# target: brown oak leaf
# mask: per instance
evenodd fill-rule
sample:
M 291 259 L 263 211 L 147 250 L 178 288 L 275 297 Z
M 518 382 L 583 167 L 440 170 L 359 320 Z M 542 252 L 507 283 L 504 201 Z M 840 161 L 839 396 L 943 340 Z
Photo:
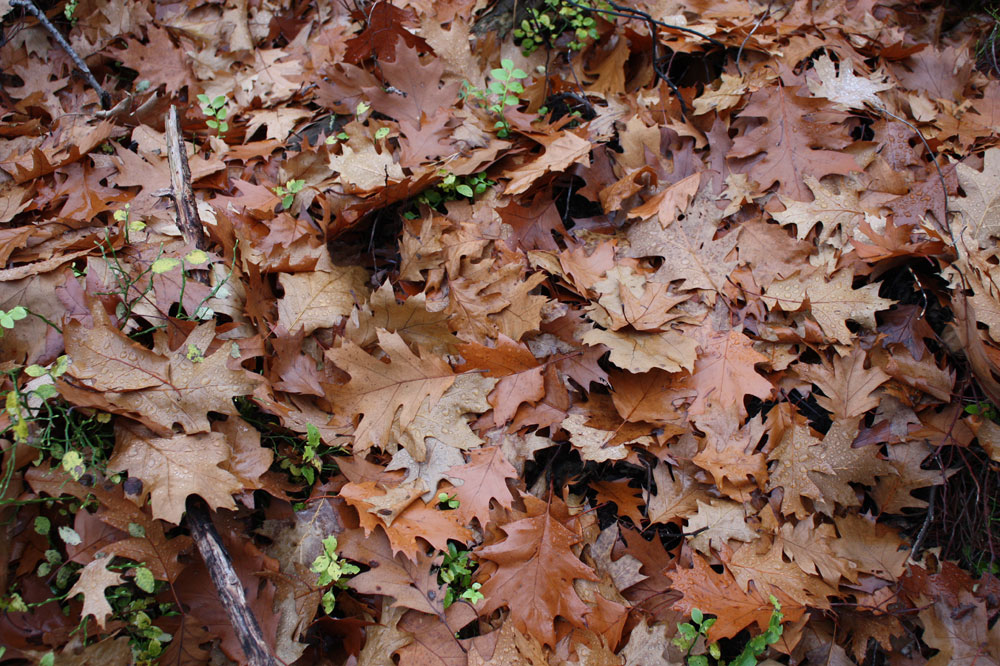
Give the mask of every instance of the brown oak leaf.
M 554 646 L 557 641 L 554 624 L 557 615 L 577 627 L 586 628 L 586 616 L 593 610 L 580 599 L 573 587 L 576 579 L 597 581 L 598 577 L 592 568 L 584 564 L 573 554 L 571 547 L 581 541 L 581 535 L 567 527 L 550 506 L 527 497 L 529 508 L 535 515 L 505 524 L 501 528 L 507 535 L 506 539 L 496 544 L 476 549 L 476 556 L 497 563 L 498 569 L 482 584 L 481 593 L 485 596 L 479 613 L 488 614 L 506 605 L 517 629 L 538 638 L 544 644 Z
M 741 117 L 747 116 L 764 118 L 765 122 L 735 139 L 729 157 L 743 158 L 758 157 L 749 167 L 749 175 L 765 190 L 775 183 L 779 183 L 779 192 L 800 201 L 811 201 L 812 195 L 804 181 L 804 175 L 812 175 L 818 178 L 830 174 L 844 174 L 859 170 L 859 166 L 851 155 L 840 150 L 852 142 L 844 128 L 835 124 L 843 120 L 845 113 L 831 111 L 824 101 L 798 96 L 798 89 L 779 85 L 756 91 L 741 112 Z
M 147 349 L 134 342 L 112 325 L 102 305 L 96 304 L 92 309 L 94 327 L 87 328 L 77 321 L 70 321 L 65 328 L 66 350 L 71 362 L 67 375 L 86 391 L 74 391 L 72 401 L 83 399 L 85 392 L 100 392 L 94 397 L 98 406 L 135 418 L 162 436 L 173 435 L 173 425 L 179 424 L 185 433 L 203 433 L 210 430 L 209 411 L 238 416 L 232 397 L 250 394 L 265 381 L 263 377 L 241 369 L 233 370 L 229 368 L 234 342 L 226 342 L 213 352 L 207 352 L 215 340 L 215 323 L 211 322 L 196 327 L 176 350 L 167 350 L 165 344 L 158 344 L 159 352 Z
M 500 447 L 492 446 L 469 451 L 469 462 L 449 469 L 449 476 L 463 481 L 453 491 L 460 504 L 456 511 L 467 523 L 473 518 L 478 519 L 481 526 L 485 527 L 490 521 L 491 510 L 490 505 L 494 500 L 500 507 L 511 508 L 514 497 L 507 485 L 507 479 L 518 479 L 517 470 L 509 463 Z
M 455 376 L 447 362 L 435 356 L 414 354 L 398 334 L 380 330 L 377 333 L 380 346 L 389 359 L 388 363 L 376 359 L 351 342 L 345 341 L 341 347 L 326 351 L 326 358 L 352 376 L 347 384 L 329 386 L 327 396 L 342 419 L 351 420 L 358 414 L 362 417 L 354 432 L 354 453 L 364 452 L 374 446 L 384 447 L 389 444 L 389 436 L 395 419 L 404 429 L 415 419 L 425 398 L 429 398 L 432 403 L 440 399 L 452 384 Z
M 93 615 L 99 627 L 104 628 L 107 617 L 113 610 L 105 595 L 106 588 L 122 584 L 126 579 L 118 572 L 106 569 L 114 556 L 110 554 L 95 559 L 84 567 L 80 572 L 80 577 L 67 594 L 71 598 L 78 594 L 84 594 L 83 606 L 81 616 Z
M 190 494 L 198 494 L 213 508 L 236 509 L 231 494 L 241 491 L 243 486 L 237 478 L 219 466 L 231 458 L 231 449 L 223 434 L 215 433 L 161 437 L 139 425 L 125 425 L 123 421 L 117 421 L 115 453 L 108 462 L 108 469 L 128 472 L 130 476 L 143 480 L 142 497 L 150 496 L 153 516 L 178 525 L 185 510 L 185 501 Z

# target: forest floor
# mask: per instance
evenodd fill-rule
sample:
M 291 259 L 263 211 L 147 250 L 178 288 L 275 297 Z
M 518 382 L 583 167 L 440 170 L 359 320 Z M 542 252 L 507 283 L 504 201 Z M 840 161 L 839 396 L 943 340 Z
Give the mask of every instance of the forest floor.
M 884 0 L 647 0 L 626 4 L 544 0 L 490 6 L 483 0 L 149 2 L 145 0 L 75 0 L 39 6 L 70 47 L 61 46 L 23 0 L 0 1 L 0 396 L 0 662 L 42 664 L 618 665 L 699 664 L 1000 664 L 1000 49 L 996 19 L 982 5 Z M 220 598 L 201 553 L 212 522 L 243 586 Z M 260 627 L 230 619 L 242 595 Z M 179 113 L 179 139 L 168 126 L 171 107 Z M 259 635 L 261 657 L 240 634 Z

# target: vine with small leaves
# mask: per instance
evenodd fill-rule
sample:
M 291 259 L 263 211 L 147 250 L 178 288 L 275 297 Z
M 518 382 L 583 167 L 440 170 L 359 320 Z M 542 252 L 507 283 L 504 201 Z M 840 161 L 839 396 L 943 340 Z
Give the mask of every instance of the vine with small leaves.
M 327 588 L 322 596 L 321 601 L 324 610 L 329 616 L 335 607 L 335 589 L 343 589 L 347 586 L 345 577 L 360 573 L 359 567 L 341 558 L 336 551 L 338 543 L 335 535 L 329 535 L 322 540 L 323 552 L 314 559 L 310 568 L 313 572 L 319 574 L 318 587 Z
M 470 560 L 470 550 L 459 550 L 454 543 L 449 543 L 438 573 L 438 582 L 448 586 L 444 597 L 444 607 L 447 608 L 457 600 L 464 600 L 474 604 L 483 599 L 484 595 L 480 592 L 481 584 L 477 582 L 472 582 L 471 577 L 477 567 L 476 563 Z M 443 494 L 446 498 L 448 494 Z
M 702 611 L 696 608 L 691 611 L 691 622 L 678 623 L 678 635 L 674 637 L 672 642 L 685 653 L 685 659 L 688 666 L 710 666 L 709 656 L 714 660 L 718 666 L 756 666 L 758 657 L 771 645 L 777 642 L 783 634 L 781 604 L 775 596 L 771 595 L 769 599 L 773 607 L 768 628 L 764 633 L 753 637 L 748 641 L 739 655 L 729 662 L 722 660 L 720 646 L 716 641 L 707 645 L 708 655 L 691 655 L 700 638 L 705 640 L 706 644 L 709 629 L 716 622 L 716 618 L 707 618 Z
M 511 126 L 505 112 L 508 107 L 517 106 L 520 102 L 518 95 L 524 92 L 524 86 L 520 81 L 528 77 L 527 73 L 519 68 L 515 68 L 512 59 L 502 59 L 500 68 L 491 69 L 492 81 L 486 90 L 474 87 L 465 80 L 460 94 L 460 99 L 473 99 L 480 100 L 487 104 L 486 108 L 498 118 L 494 124 L 498 138 L 506 138 L 510 136 Z
M 206 124 L 210 129 L 216 129 L 218 138 L 223 138 L 229 127 L 227 120 L 228 114 L 228 100 L 225 95 L 221 95 L 211 98 L 205 94 L 198 94 L 197 98 L 202 107 L 202 111 L 207 118 Z
M 570 40 L 566 45 L 571 51 L 581 51 L 589 41 L 598 40 L 597 24 L 595 19 L 591 16 L 586 2 L 567 3 L 563 0 L 544 0 L 540 8 L 531 7 L 527 9 L 527 15 L 513 32 L 515 42 L 520 45 L 523 55 L 528 56 L 543 45 L 556 46 L 558 40 L 567 32 L 571 35 Z

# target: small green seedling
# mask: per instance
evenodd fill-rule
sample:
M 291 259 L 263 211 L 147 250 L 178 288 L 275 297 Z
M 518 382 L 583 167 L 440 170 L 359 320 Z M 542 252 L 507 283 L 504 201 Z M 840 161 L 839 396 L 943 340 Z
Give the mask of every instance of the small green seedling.
M 21 320 L 28 316 L 28 310 L 22 306 L 16 306 L 8 311 L 0 310 L 0 326 L 4 329 L 13 329 L 16 322 Z M 2 330 L 0 330 L 0 335 L 2 335 Z
M 510 135 L 511 125 L 505 114 L 506 107 L 517 106 L 520 102 L 518 95 L 524 92 L 524 86 L 520 81 L 527 78 L 527 73 L 516 67 L 511 59 L 502 59 L 500 68 L 491 70 L 492 81 L 487 90 L 472 87 L 468 82 L 464 82 L 463 89 L 459 96 L 463 99 L 471 98 L 482 100 L 487 103 L 487 109 L 499 118 L 494 124 L 499 138 L 506 138 Z
M 444 607 L 448 608 L 454 601 L 461 599 L 474 604 L 483 599 L 484 595 L 480 592 L 481 584 L 471 582 L 471 576 L 476 567 L 475 563 L 471 563 L 469 559 L 470 552 L 466 550 L 459 551 L 454 543 L 449 543 L 438 576 L 438 583 L 448 585 L 444 601 Z
M 453 495 L 443 492 L 442 492 L 437 496 L 439 509 L 445 510 L 456 509 L 460 506 L 460 501 Z
M 66 19 L 69 20 L 74 27 L 77 22 L 76 11 L 80 0 L 68 0 L 64 8 L 63 13 Z
M 359 573 L 360 569 L 355 565 L 340 558 L 336 552 L 337 540 L 333 534 L 322 540 L 324 551 L 313 562 L 310 568 L 315 573 L 319 573 L 318 586 L 323 587 L 329 587 L 322 597 L 323 610 L 328 614 L 332 613 L 335 603 L 335 595 L 331 586 L 343 588 L 345 583 L 344 577 Z
M 206 94 L 200 94 L 196 97 L 201 104 L 203 113 L 207 116 L 206 125 L 210 128 L 217 130 L 218 136 L 221 138 L 229 129 L 228 123 L 226 119 L 228 115 L 228 101 L 225 95 L 220 95 L 211 100 Z
M 359 101 L 356 107 L 355 114 L 355 120 L 361 122 L 363 115 L 371 108 L 370 104 L 363 101 Z M 326 145 L 331 145 L 338 141 L 348 141 L 351 137 L 345 132 L 341 131 L 335 135 L 327 137 L 325 141 Z M 378 129 L 374 138 L 381 139 L 389 133 L 389 128 L 385 127 Z M 331 129 L 333 120 L 331 118 Z
M 780 604 L 775 596 L 771 594 L 770 599 L 773 609 L 768 628 L 764 633 L 751 638 L 737 657 L 728 663 L 721 659 L 721 649 L 718 643 L 714 642 L 707 645 L 708 655 L 692 655 L 691 653 L 700 638 L 705 638 L 707 644 L 708 629 L 716 622 L 716 618 L 707 618 L 700 609 L 694 608 L 691 612 L 691 622 L 678 623 L 678 633 L 671 642 L 686 653 L 685 662 L 689 666 L 709 666 L 709 655 L 720 666 L 756 666 L 758 657 L 771 645 L 779 640 L 783 631 L 781 624 L 783 617 Z
M 544 44 L 554 47 L 558 38 L 567 33 L 571 34 L 571 39 L 567 45 L 570 50 L 581 51 L 589 41 L 596 40 L 599 36 L 596 27 L 596 21 L 590 14 L 585 2 L 568 3 L 564 0 L 544 0 L 540 8 L 528 8 L 527 16 L 513 32 L 514 39 L 521 47 L 523 55 L 528 56 Z M 610 8 L 605 3 L 601 3 L 603 9 Z
M 282 207 L 286 210 L 290 209 L 294 201 L 295 195 L 303 190 L 306 182 L 302 179 L 292 179 L 287 181 L 284 186 L 275 186 L 274 191 L 277 195 L 282 197 Z
M 445 202 L 457 200 L 461 198 L 475 199 L 478 195 L 482 194 L 490 187 L 496 184 L 494 180 L 488 179 L 485 172 L 464 176 L 458 176 L 446 170 L 441 170 L 438 175 L 443 176 L 442 180 L 434 187 L 424 191 L 418 196 L 417 201 L 444 212 L 440 205 Z M 414 210 L 411 215 L 407 215 L 410 219 L 414 219 L 418 216 Z
M 1000 421 L 1000 414 L 995 406 L 991 403 L 987 401 L 975 403 L 966 406 L 964 410 L 966 413 L 975 416 L 980 416 L 985 419 L 995 421 Z

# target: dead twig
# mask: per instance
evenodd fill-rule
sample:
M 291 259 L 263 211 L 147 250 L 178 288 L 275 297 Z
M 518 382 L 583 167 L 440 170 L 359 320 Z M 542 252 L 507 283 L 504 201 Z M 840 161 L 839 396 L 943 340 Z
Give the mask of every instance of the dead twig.
M 169 110 L 166 125 L 168 163 L 171 175 L 171 195 L 175 203 L 178 217 L 178 226 L 185 239 L 199 249 L 204 250 L 208 249 L 208 240 L 198 213 L 191 183 L 191 175 L 185 148 L 180 130 L 177 109 L 172 105 Z
M 99 83 L 85 62 L 57 29 L 49 20 L 47 16 L 30 0 L 10 0 L 10 5 L 14 7 L 22 7 L 35 16 L 43 26 L 70 57 L 76 66 L 83 74 L 91 86 L 98 94 L 101 106 L 105 110 L 111 106 L 111 96 Z
M 193 494 L 187 501 L 187 516 L 191 534 L 205 563 L 246 659 L 246 663 L 252 666 L 278 666 L 264 639 L 260 625 L 249 606 L 242 584 L 235 572 L 231 559 L 211 519 L 210 511 L 205 501 Z
M 191 534 L 204 561 L 248 663 L 252 666 L 278 666 L 266 643 L 259 623 L 249 606 L 243 587 L 236 573 L 229 555 L 212 521 L 209 507 L 202 498 L 192 494 L 187 501 L 187 519 Z M 166 120 L 168 162 L 171 174 L 171 195 L 176 205 L 179 227 L 186 241 L 201 249 L 207 249 L 208 241 L 198 214 L 191 184 L 191 176 L 176 107 L 171 105 Z M 195 277 L 202 281 L 207 281 L 207 275 L 202 271 Z

